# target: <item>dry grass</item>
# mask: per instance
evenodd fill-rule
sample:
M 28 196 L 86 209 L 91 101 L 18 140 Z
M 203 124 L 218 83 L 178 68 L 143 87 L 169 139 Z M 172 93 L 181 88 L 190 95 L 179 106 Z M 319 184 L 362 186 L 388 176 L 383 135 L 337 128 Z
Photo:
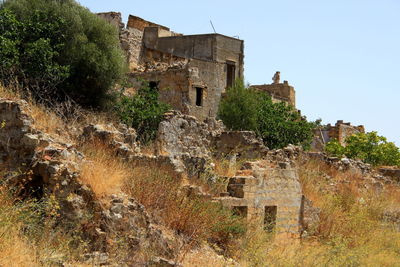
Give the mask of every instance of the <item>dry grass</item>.
M 245 161 L 243 160 L 231 160 L 229 155 L 224 158 L 217 158 L 213 160 L 213 161 L 215 165 L 215 171 L 219 176 L 234 177 L 236 173 L 241 167 Z
M 54 104 L 52 103 L 50 107 L 37 102 L 29 96 L 23 96 L 20 89 L 16 88 L 6 88 L 0 85 L 0 98 L 12 100 L 19 100 L 24 99 L 28 104 L 30 110 L 30 114 L 34 120 L 34 124 L 35 128 L 50 135 L 58 137 L 59 140 L 68 143 L 75 143 L 78 136 L 81 132 L 78 130 L 90 124 L 106 124 L 113 123 L 117 126 L 118 122 L 113 113 L 108 113 L 95 111 L 85 110 L 71 101 L 67 101 L 63 103 Z
M 227 259 L 222 256 L 217 254 L 212 248 L 206 246 L 204 247 L 196 248 L 187 253 L 181 263 L 185 267 L 231 267 L 238 266 L 231 260 Z
M 144 205 L 147 209 L 158 216 L 163 221 L 165 225 L 179 233 L 183 234 L 191 240 L 191 242 L 196 243 L 207 240 L 212 240 L 215 242 L 226 245 L 229 241 L 232 235 L 239 234 L 244 231 L 244 226 L 241 218 L 232 216 L 231 211 L 223 208 L 217 203 L 211 202 L 211 200 L 193 196 L 188 198 L 185 193 L 181 188 L 181 180 L 177 177 L 173 176 L 169 173 L 159 169 L 155 169 L 148 166 L 140 166 L 132 170 L 132 174 L 125 184 L 124 189 L 127 193 Z
M 308 238 L 302 240 L 302 242 L 283 245 L 279 243 L 271 242 L 263 231 L 253 235 L 248 235 L 243 241 L 243 246 L 241 258 L 243 266 L 400 266 L 400 234 L 393 223 L 385 222 L 382 218 L 383 212 L 390 207 L 400 207 L 400 186 L 386 186 L 381 190 L 377 190 L 372 186 L 368 184 L 361 174 L 349 172 L 340 172 L 320 162 L 311 161 L 300 166 L 300 176 L 305 195 L 313 201 L 315 205 L 321 209 L 321 215 L 320 222 Z M 326 179 L 327 175 L 332 179 Z
M 99 143 L 84 144 L 80 149 L 84 153 L 88 160 L 83 164 L 80 179 L 86 184 L 90 185 L 97 197 L 101 199 L 111 195 L 112 194 L 121 192 L 121 187 L 130 174 L 130 170 L 128 164 L 114 155 L 114 152 Z
M 18 222 L 16 216 L 17 210 L 13 210 L 13 204 L 11 198 L 7 197 L 4 188 L 1 188 L 0 197 L 0 216 L 1 214 L 0 223 L 0 266 L 40 266 L 35 256 L 36 250 L 21 233 L 22 224 Z
M 5 187 L 0 187 L 0 266 L 27 266 L 31 267 L 38 266 L 54 266 L 56 260 L 69 261 L 74 262 L 77 255 L 84 252 L 84 248 L 80 246 L 71 247 L 71 242 L 75 242 L 75 237 L 66 233 L 54 226 L 54 222 L 51 217 L 45 215 L 53 206 L 48 202 L 40 202 L 32 200 L 22 201 L 12 196 L 9 189 Z

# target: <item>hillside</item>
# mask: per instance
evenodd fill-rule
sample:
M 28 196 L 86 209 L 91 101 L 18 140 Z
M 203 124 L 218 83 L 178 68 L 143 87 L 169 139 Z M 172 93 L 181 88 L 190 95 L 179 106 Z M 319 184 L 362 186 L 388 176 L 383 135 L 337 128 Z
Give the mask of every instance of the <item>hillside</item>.
M 250 133 L 228 132 L 215 123 L 204 124 L 191 117 L 175 113 L 167 114 L 160 125 L 156 142 L 146 146 L 137 143 L 134 129 L 118 124 L 102 115 L 82 111 L 71 119 L 62 118 L 52 111 L 30 101 L 26 102 L 10 90 L 2 88 L 0 104 L 2 170 L 0 264 L 6 266 L 96 266 L 100 265 L 119 266 L 224 266 L 395 266 L 399 264 L 400 232 L 400 188 L 397 180 L 382 176 L 362 162 L 329 158 L 321 154 L 304 152 L 299 148 L 291 146 L 282 150 L 268 150 Z M 228 202 L 251 197 L 251 186 L 257 179 L 263 179 L 272 186 L 269 190 L 275 190 L 278 212 L 268 226 L 260 224 L 256 215 L 247 217 L 243 210 L 234 208 L 234 215 L 226 208 L 222 208 L 218 202 L 229 208 Z M 295 199 L 300 206 L 286 215 L 286 223 L 282 216 L 286 198 Z M 225 153 L 229 150 L 236 152 L 236 158 Z M 291 179 L 292 186 L 280 188 Z
M 215 32 L 206 34 L 185 34 L 130 14 L 126 26 L 119 12 L 93 13 L 74 0 L 5 0 L 0 5 L 0 266 L 186 266 L 211 267 L 228 266 L 400 266 L 400 148 L 376 132 L 366 132 L 366 127 L 339 120 L 334 124 L 323 125 L 321 118 L 310 122 L 297 107 L 295 88 L 276 71 L 270 83 L 252 85 L 244 83 L 244 40 Z

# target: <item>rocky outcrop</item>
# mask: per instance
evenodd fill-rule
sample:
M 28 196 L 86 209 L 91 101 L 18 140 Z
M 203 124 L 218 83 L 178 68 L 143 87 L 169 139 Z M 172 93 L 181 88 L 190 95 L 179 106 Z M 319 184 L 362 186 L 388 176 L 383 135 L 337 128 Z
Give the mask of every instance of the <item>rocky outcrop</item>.
M 9 172 L 3 178 L 1 183 L 16 188 L 19 195 L 27 198 L 34 197 L 38 199 L 47 198 L 57 203 L 57 217 L 58 224 L 68 227 L 74 225 L 86 230 L 79 232 L 83 238 L 88 240 L 93 251 L 83 257 L 87 262 L 103 264 L 107 264 L 109 247 L 119 243 L 122 238 L 129 249 L 130 255 L 122 260 L 123 264 L 132 264 L 131 259 L 135 259 L 135 251 L 144 250 L 152 250 L 159 256 L 170 258 L 173 252 L 172 247 L 142 206 L 133 199 L 125 196 L 113 196 L 109 205 L 101 204 L 90 187 L 80 181 L 80 165 L 85 162 L 85 157 L 71 144 L 65 144 L 35 129 L 35 123 L 31 116 L 28 104 L 24 101 L 18 101 L 0 100 L 0 144 L 1 166 L 5 166 Z M 119 151 L 127 151 L 135 154 L 136 141 L 136 133 L 131 129 L 124 127 L 118 129 L 111 126 L 106 127 L 91 125 L 85 128 L 83 136 L 84 140 L 95 138 L 115 147 Z M 92 218 L 89 224 L 86 218 Z M 122 149 L 125 145 L 128 149 Z
M 122 156 L 127 157 L 140 153 L 140 148 L 136 141 L 137 135 L 135 129 L 127 127 L 126 125 L 122 124 L 119 125 L 117 129 L 113 124 L 103 125 L 99 124 L 95 125 L 91 124 L 83 128 L 83 133 L 81 137 L 81 142 L 99 142 L 107 146 L 112 149 L 116 150 L 117 154 Z
M 60 211 L 68 220 L 76 220 L 84 216 L 85 211 L 93 208 L 93 192 L 86 186 L 80 183 L 79 179 L 80 165 L 83 159 L 83 155 L 70 144 L 66 144 L 53 139 L 50 136 L 35 129 L 34 125 L 34 121 L 29 114 L 30 110 L 28 104 L 24 101 L 18 101 L 0 100 L 0 120 L 2 124 L 0 131 L 0 153 L 2 156 L 2 162 L 10 171 L 10 175 L 5 176 L 3 182 L 9 185 L 13 185 L 20 190 L 20 194 L 26 196 L 33 196 L 39 198 L 45 195 L 52 195 L 59 201 L 60 207 Z M 21 170 L 15 174 L 14 169 Z
M 211 150 L 213 138 L 221 134 L 224 129 L 222 122 L 211 119 L 205 122 L 198 121 L 194 116 L 184 115 L 177 111 L 173 111 L 165 114 L 164 119 L 160 124 L 158 132 L 157 143 L 158 141 L 158 154 L 165 155 L 169 155 L 173 157 L 179 157 L 183 155 L 187 155 L 191 157 L 198 157 L 211 158 Z
M 268 150 L 263 144 L 261 140 L 257 138 L 253 132 L 245 131 L 226 131 L 222 122 L 211 118 L 207 119 L 205 122 L 201 122 L 192 116 L 184 115 L 177 111 L 173 111 L 166 114 L 158 129 L 157 144 L 157 154 L 169 157 L 174 163 L 177 169 L 188 174 L 189 177 L 197 177 L 203 173 L 212 172 L 213 166 L 211 160 L 212 156 L 217 157 L 223 157 L 228 155 L 247 159 L 260 158 L 266 155 Z
M 251 131 L 225 131 L 213 138 L 213 147 L 214 155 L 218 157 L 229 155 L 235 155 L 239 158 L 252 159 L 262 158 L 266 156 L 268 151 L 263 142 L 260 138 L 257 138 L 255 133 Z
M 159 256 L 167 257 L 169 258 L 173 256 L 173 247 L 163 235 L 160 229 L 158 229 L 154 221 L 146 211 L 144 207 L 133 198 L 129 198 L 123 194 L 118 195 L 112 195 L 109 209 L 103 210 L 102 213 L 102 222 L 98 232 L 101 233 L 115 241 L 124 242 L 124 246 L 127 246 L 131 256 L 134 256 L 135 252 L 149 250 L 157 251 Z

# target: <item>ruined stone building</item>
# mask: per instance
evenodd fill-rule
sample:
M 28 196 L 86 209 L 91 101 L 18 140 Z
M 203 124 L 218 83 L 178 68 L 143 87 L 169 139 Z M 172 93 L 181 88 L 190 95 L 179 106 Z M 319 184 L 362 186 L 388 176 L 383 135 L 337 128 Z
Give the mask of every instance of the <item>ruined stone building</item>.
M 251 87 L 264 92 L 270 95 L 272 99 L 273 102 L 284 102 L 288 103 L 293 106 L 296 107 L 295 93 L 294 87 L 289 85 L 288 81 L 284 81 L 283 83 L 278 83 L 280 82 L 270 84 L 256 85 L 252 85 Z
M 243 78 L 244 62 L 244 41 L 239 39 L 215 33 L 210 34 L 184 35 L 172 31 L 167 27 L 150 22 L 130 14 L 126 28 L 122 21 L 121 14 L 114 12 L 97 14 L 119 28 L 121 46 L 125 52 L 131 72 L 129 76 L 134 88 L 128 88 L 126 93 L 132 93 L 141 86 L 143 80 L 148 81 L 150 86 L 158 88 L 160 93 L 160 100 L 169 104 L 175 109 L 185 114 L 196 116 L 199 120 L 204 120 L 208 117 L 216 117 L 220 100 L 228 87 L 232 86 L 236 78 Z M 295 106 L 295 92 L 293 87 L 286 81 L 279 83 L 279 79 L 272 84 L 257 85 L 253 87 L 268 93 L 274 101 L 283 101 Z
M 98 14 L 118 27 L 120 31 L 121 46 L 126 53 L 131 71 L 130 79 L 136 88 L 141 85 L 137 82 L 141 79 L 147 80 L 152 87 L 157 87 L 160 92 L 160 100 L 170 104 L 174 109 L 179 110 L 185 114 L 193 115 L 201 120 L 216 116 L 220 99 L 227 87 L 232 86 L 236 78 L 243 78 L 243 59 L 244 41 L 238 39 L 214 33 L 212 34 L 184 35 L 173 32 L 168 28 L 131 15 L 125 28 L 122 22 L 120 13 L 103 13 Z
M 363 125 L 355 126 L 351 125 L 351 123 L 346 123 L 342 120 L 338 120 L 334 126 L 329 124 L 321 128 L 316 128 L 314 131 L 314 137 L 312 145 L 313 149 L 323 151 L 325 144 L 334 139 L 338 140 L 338 141 L 342 146 L 346 146 L 346 138 L 354 134 L 361 133 L 365 133 L 365 129 Z

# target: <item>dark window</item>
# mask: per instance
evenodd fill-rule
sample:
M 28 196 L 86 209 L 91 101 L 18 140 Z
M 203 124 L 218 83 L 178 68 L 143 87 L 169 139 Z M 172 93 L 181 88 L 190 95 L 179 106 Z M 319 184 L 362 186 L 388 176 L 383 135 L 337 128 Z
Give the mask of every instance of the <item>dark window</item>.
M 247 206 L 235 206 L 234 205 L 233 210 L 234 215 L 243 217 L 244 218 L 248 217 L 247 216 L 248 208 Z
M 194 88 L 196 89 L 196 106 L 202 106 L 203 104 L 203 88 L 199 87 Z
M 274 229 L 276 225 L 277 207 L 278 206 L 267 206 L 265 207 L 264 222 L 264 229 L 269 232 L 273 232 Z
M 234 85 L 235 77 L 235 63 L 233 62 L 227 62 L 227 88 L 232 87 Z
M 158 90 L 159 89 L 158 86 L 159 82 L 154 81 L 150 81 L 149 84 L 150 89 L 154 89 Z

